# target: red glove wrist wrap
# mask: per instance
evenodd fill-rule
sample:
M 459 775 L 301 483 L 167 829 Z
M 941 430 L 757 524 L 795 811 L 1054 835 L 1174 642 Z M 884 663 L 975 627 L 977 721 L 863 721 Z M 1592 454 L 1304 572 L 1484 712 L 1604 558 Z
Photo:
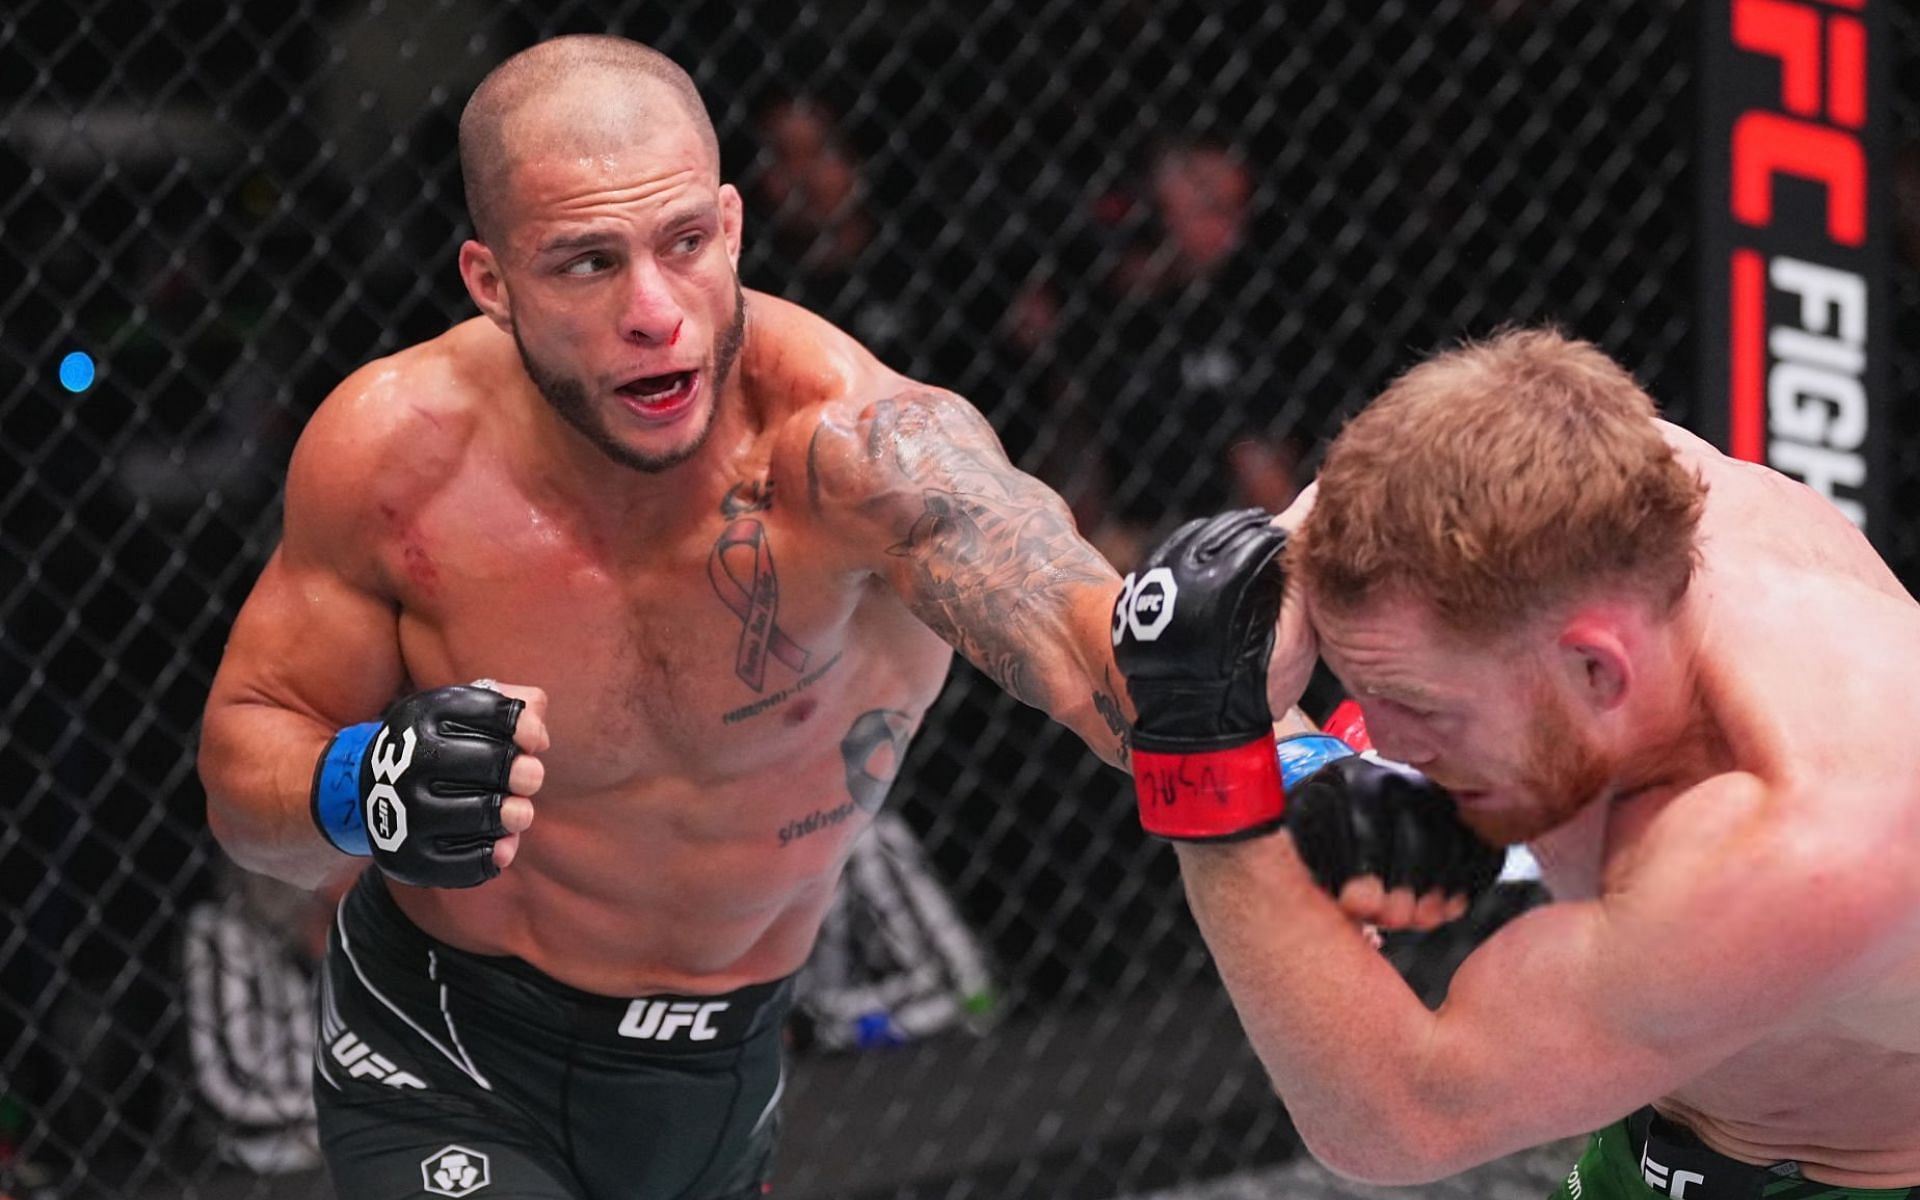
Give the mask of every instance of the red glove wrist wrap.
M 1179 840 L 1225 840 L 1259 833 L 1278 825 L 1285 810 L 1284 792 L 1277 764 L 1274 737 L 1270 733 L 1231 749 L 1180 753 L 1132 749 L 1132 767 L 1142 827 L 1152 835 Z
M 1362 753 L 1373 748 L 1361 708 L 1353 699 L 1346 699 L 1339 704 L 1322 724 L 1321 731 L 1338 738 Z

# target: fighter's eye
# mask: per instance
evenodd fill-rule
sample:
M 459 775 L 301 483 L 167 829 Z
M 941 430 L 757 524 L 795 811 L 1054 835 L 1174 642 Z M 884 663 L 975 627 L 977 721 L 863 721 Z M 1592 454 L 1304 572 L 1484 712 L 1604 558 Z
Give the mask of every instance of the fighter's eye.
M 611 267 L 613 259 L 605 254 L 596 252 L 583 255 L 569 261 L 561 269 L 561 273 L 576 276 L 584 276 L 598 273 Z
M 689 255 L 697 252 L 705 243 L 705 234 L 693 233 L 682 236 L 676 240 L 673 246 L 674 251 L 681 254 Z

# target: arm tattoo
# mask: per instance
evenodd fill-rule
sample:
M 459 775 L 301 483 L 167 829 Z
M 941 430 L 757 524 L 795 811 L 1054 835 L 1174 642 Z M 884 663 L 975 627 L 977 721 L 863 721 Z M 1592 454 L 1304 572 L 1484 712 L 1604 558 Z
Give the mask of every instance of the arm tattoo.
M 1130 738 L 1129 725 L 1123 709 L 1116 698 L 1117 690 L 1113 686 L 1110 670 L 1103 673 L 1106 685 L 1105 690 L 1095 689 L 1091 697 L 1094 706 L 1109 730 L 1115 735 L 1119 762 L 1122 767 L 1130 766 Z
M 913 392 L 878 403 L 871 413 L 866 449 L 869 460 L 896 478 L 884 502 L 899 506 L 902 537 L 888 552 L 911 562 L 912 603 L 916 614 L 1017 699 L 1051 710 L 1048 683 L 1034 653 L 1034 639 L 1053 636 L 1063 629 L 1078 587 L 1112 582 L 1114 571 L 1076 532 L 1069 512 L 1055 493 L 1011 465 L 990 426 L 972 407 L 929 392 Z

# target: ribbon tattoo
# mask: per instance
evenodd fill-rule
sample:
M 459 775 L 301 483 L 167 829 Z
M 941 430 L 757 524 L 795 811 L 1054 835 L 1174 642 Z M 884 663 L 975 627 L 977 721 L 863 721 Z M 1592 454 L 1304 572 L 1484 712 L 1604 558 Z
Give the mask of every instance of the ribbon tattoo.
M 764 690 L 765 660 L 768 653 L 796 672 L 804 672 L 810 654 L 777 625 L 778 585 L 772 553 L 762 522 L 752 519 L 730 521 L 716 542 L 709 559 L 709 578 L 721 600 L 743 623 L 736 656 L 735 674 L 757 692 Z

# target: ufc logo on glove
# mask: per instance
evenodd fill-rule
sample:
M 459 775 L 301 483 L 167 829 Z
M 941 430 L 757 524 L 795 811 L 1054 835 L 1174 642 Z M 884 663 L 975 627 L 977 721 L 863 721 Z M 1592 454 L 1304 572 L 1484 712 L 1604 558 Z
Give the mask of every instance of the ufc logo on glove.
M 1136 573 L 1129 573 L 1124 580 L 1121 594 L 1115 605 L 1113 627 L 1113 645 L 1119 646 L 1128 630 L 1139 641 L 1156 641 L 1172 619 L 1179 588 L 1171 570 L 1165 567 L 1157 567 L 1148 571 L 1136 581 Z
M 386 851 L 396 850 L 405 840 L 407 833 L 406 809 L 394 787 L 412 762 L 416 741 L 415 731 L 410 727 L 403 731 L 400 739 L 401 751 L 396 762 L 392 753 L 391 729 L 381 729 L 372 749 L 368 765 L 376 783 L 367 794 L 366 826 L 373 844 Z

